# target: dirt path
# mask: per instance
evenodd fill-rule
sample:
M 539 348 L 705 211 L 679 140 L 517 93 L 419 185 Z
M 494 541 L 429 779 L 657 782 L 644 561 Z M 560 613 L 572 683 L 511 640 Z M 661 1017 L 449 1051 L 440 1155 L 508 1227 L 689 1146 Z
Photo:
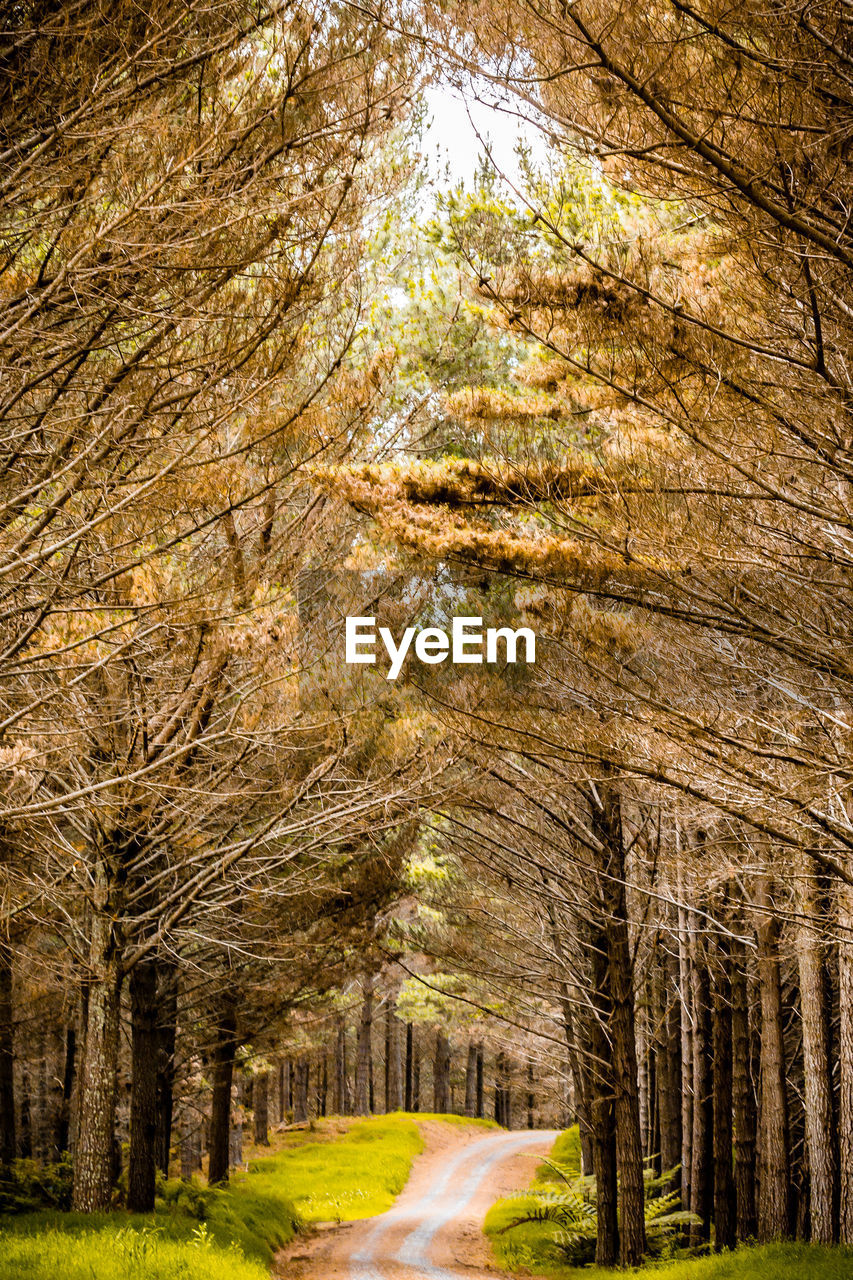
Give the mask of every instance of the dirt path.
M 288 1280 L 472 1280 L 476 1277 L 499 1276 L 481 1226 L 487 1210 L 496 1199 L 524 1187 L 530 1180 L 539 1158 L 548 1151 L 557 1134 L 549 1131 L 490 1132 L 426 1121 L 421 1127 L 427 1144 L 424 1153 L 416 1160 L 409 1182 L 392 1209 L 379 1217 L 322 1230 L 317 1237 L 280 1256 L 276 1274 Z

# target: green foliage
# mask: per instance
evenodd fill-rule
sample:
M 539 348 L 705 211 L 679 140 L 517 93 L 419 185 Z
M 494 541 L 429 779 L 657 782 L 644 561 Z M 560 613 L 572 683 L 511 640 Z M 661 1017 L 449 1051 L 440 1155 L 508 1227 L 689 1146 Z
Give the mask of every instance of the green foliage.
M 83 1233 L 54 1226 L 33 1235 L 3 1233 L 0 1237 L 0 1273 L 18 1280 L 139 1280 L 268 1280 L 268 1269 L 258 1262 L 246 1259 L 238 1248 L 217 1246 L 203 1226 L 196 1227 L 189 1239 L 180 1241 L 167 1238 L 161 1230 L 149 1224 L 140 1226 L 114 1219 Z
M 541 1263 L 564 1262 L 574 1266 L 585 1266 L 593 1261 L 597 1232 L 595 1179 L 580 1175 L 580 1144 L 578 1128 L 574 1126 L 560 1135 L 529 1191 L 497 1202 L 487 1215 L 485 1228 L 503 1265 L 539 1267 Z M 685 1225 L 697 1221 L 695 1215 L 681 1210 L 679 1193 L 660 1194 L 665 1180 L 649 1176 L 646 1180 L 645 1219 L 649 1253 L 652 1257 L 672 1255 Z
M 44 1208 L 69 1209 L 71 1201 L 73 1170 L 70 1158 L 66 1154 L 58 1161 L 43 1164 L 31 1159 L 19 1159 L 0 1170 L 0 1213 L 22 1213 Z
M 787 1243 L 745 1248 L 702 1258 L 685 1258 L 674 1261 L 654 1264 L 645 1271 L 651 1280 L 713 1280 L 846 1280 L 853 1272 L 853 1249 L 821 1247 L 798 1243 Z M 546 1268 L 543 1273 L 557 1280 L 613 1280 L 613 1271 L 596 1268 L 578 1269 L 558 1266 Z

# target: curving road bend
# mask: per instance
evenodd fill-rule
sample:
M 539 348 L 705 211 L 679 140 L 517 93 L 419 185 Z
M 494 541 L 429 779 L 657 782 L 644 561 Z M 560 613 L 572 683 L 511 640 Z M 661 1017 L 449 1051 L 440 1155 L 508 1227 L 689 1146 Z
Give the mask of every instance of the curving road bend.
M 278 1275 L 297 1280 L 471 1280 L 487 1276 L 494 1280 L 498 1274 L 481 1227 L 487 1210 L 496 1199 L 528 1185 L 539 1159 L 548 1152 L 557 1135 L 556 1131 L 495 1131 L 487 1133 L 438 1123 L 424 1125 L 427 1149 L 416 1162 L 408 1183 L 391 1210 L 379 1217 L 325 1232 L 309 1254 L 290 1259 Z
M 464 1272 L 435 1264 L 429 1256 L 436 1237 L 461 1217 L 496 1166 L 516 1154 L 534 1149 L 543 1155 L 550 1148 L 557 1134 L 537 1131 L 492 1134 L 450 1157 L 439 1175 L 413 1205 L 399 1204 L 378 1220 L 360 1249 L 351 1256 L 350 1280 L 396 1280 L 401 1273 L 409 1280 L 462 1280 L 472 1272 L 466 1267 Z M 406 1233 L 390 1254 L 382 1248 L 384 1240 L 400 1222 L 406 1225 Z

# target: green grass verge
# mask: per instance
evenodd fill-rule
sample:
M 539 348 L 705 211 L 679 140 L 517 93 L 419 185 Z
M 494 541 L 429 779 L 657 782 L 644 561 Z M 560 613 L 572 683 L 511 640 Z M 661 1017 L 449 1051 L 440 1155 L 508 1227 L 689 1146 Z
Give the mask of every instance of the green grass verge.
M 793 1243 L 741 1248 L 734 1252 L 700 1258 L 686 1258 L 652 1263 L 633 1274 L 659 1280 L 848 1280 L 853 1274 L 853 1249 L 821 1247 Z M 551 1280 L 614 1280 L 615 1272 L 595 1267 L 573 1267 L 561 1261 L 554 1247 L 555 1225 L 528 1223 L 500 1234 L 501 1229 L 527 1206 L 528 1196 L 521 1194 L 496 1202 L 487 1215 L 484 1227 L 498 1261 L 503 1269 L 547 1277 Z M 580 1174 L 580 1144 L 576 1125 L 559 1136 L 550 1154 L 572 1177 Z M 551 1183 L 560 1180 L 555 1172 L 543 1163 L 537 1171 L 533 1184 Z
M 413 1159 L 424 1147 L 417 1121 L 437 1119 L 450 1123 L 493 1127 L 493 1123 L 419 1114 L 415 1117 L 401 1113 L 355 1121 L 321 1120 L 314 1128 L 274 1136 L 271 1154 L 249 1161 L 249 1172 L 234 1174 L 226 1191 L 173 1181 L 163 1184 L 154 1214 L 133 1215 L 120 1211 L 109 1214 L 89 1215 L 51 1211 L 6 1215 L 0 1221 L 0 1277 L 18 1280 L 269 1280 L 269 1267 L 277 1250 L 290 1241 L 302 1223 L 369 1217 L 387 1210 L 408 1179 Z
M 373 1216 L 388 1209 L 407 1181 L 414 1157 L 423 1149 L 423 1140 L 415 1120 L 401 1113 L 353 1122 L 343 1136 L 334 1141 L 308 1142 L 295 1149 L 281 1151 L 270 1157 L 251 1162 L 248 1180 L 258 1192 L 278 1192 L 292 1202 L 300 1218 L 307 1223 L 322 1221 L 344 1221 Z

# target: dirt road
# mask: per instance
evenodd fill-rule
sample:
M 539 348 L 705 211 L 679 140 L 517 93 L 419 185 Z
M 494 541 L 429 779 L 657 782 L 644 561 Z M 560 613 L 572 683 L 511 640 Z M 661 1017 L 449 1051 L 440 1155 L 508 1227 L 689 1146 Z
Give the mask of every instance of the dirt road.
M 392 1209 L 380 1217 L 328 1229 L 279 1260 L 278 1275 L 289 1280 L 467 1280 L 499 1276 L 481 1226 L 487 1210 L 496 1199 L 524 1187 L 530 1180 L 539 1158 L 548 1151 L 557 1134 L 549 1131 L 489 1132 L 453 1127 L 435 1121 L 422 1125 L 427 1148 L 416 1161 L 409 1182 Z

